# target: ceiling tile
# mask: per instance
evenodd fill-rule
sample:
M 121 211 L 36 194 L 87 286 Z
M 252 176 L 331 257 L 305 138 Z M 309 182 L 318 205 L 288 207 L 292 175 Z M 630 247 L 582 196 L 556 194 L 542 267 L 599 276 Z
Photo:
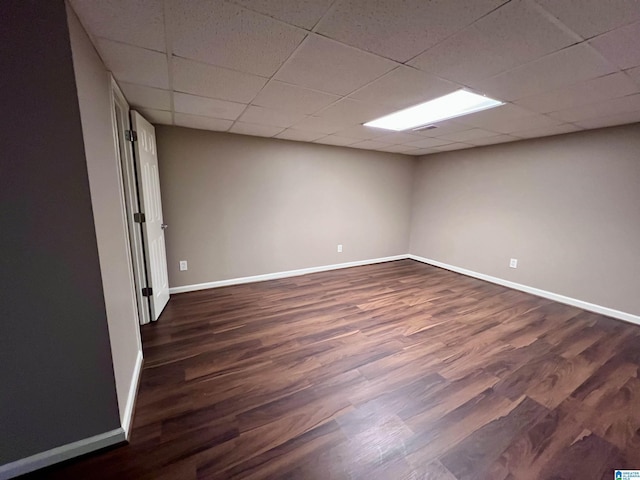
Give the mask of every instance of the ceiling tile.
M 282 132 L 284 128 L 278 127 L 246 123 L 240 122 L 236 122 L 229 131 L 233 133 L 256 136 L 268 137 L 272 137 Z
M 431 48 L 408 63 L 426 72 L 432 73 L 444 78 L 464 84 L 491 76 L 501 72 L 513 66 L 509 61 L 498 52 L 493 52 L 492 47 L 484 36 L 476 27 L 472 25 Z
M 108 40 L 100 39 L 97 46 L 107 67 L 118 81 L 143 85 L 165 89 L 169 88 L 167 59 L 165 54 Z
M 295 129 L 314 132 L 322 133 L 326 135 L 335 133 L 347 127 L 349 122 L 337 123 L 332 119 L 310 116 L 295 124 Z
M 496 123 L 492 126 L 492 130 L 501 133 L 512 133 L 518 131 L 522 131 L 540 128 L 552 127 L 561 123 L 559 120 L 540 114 L 527 116 L 513 119 L 500 124 Z
M 365 148 L 412 152 L 509 141 L 635 121 L 640 107 L 640 15 L 640 0 L 400 0 L 396 1 L 341 0 L 143 0 L 129 5 L 123 0 L 70 0 L 130 103 L 155 123 L 181 123 L 204 129 L 223 130 L 311 142 L 327 137 L 334 144 L 363 144 Z M 468 88 L 510 103 L 502 107 L 438 123 L 433 130 L 394 132 L 366 127 L 362 123 L 459 89 Z M 165 34 L 170 38 L 171 57 L 167 65 Z
M 334 104 L 319 112 L 316 115 L 323 118 L 330 119 L 336 122 L 346 122 L 351 124 L 360 123 L 364 123 L 373 120 L 390 112 L 389 107 L 380 105 L 356 101 L 345 97 Z
M 393 145 L 386 147 L 382 147 L 378 150 L 382 151 L 396 153 L 410 153 L 420 149 L 411 146 L 405 145 Z
M 463 124 L 455 120 L 446 120 L 441 122 L 437 122 L 437 123 L 433 125 L 437 128 L 429 129 L 416 130 L 406 131 L 408 133 L 422 137 L 426 137 L 431 138 L 439 136 L 471 129 L 472 127 L 468 125 Z
M 624 113 L 604 117 L 594 118 L 578 122 L 577 125 L 586 129 L 590 129 L 622 125 L 640 122 L 640 110 Z
M 448 140 L 435 138 L 426 138 L 412 142 L 405 144 L 411 146 L 418 148 L 429 148 L 436 147 L 453 143 L 453 142 Z
M 186 113 L 203 116 L 207 116 L 221 119 L 234 120 L 242 113 L 246 106 L 242 104 L 179 93 L 174 93 L 174 111 L 182 113 Z
M 523 98 L 514 103 L 540 113 L 548 113 L 596 102 L 600 100 L 622 96 L 636 92 L 638 88 L 630 78 L 622 73 L 618 72 L 557 89 L 550 92 Z
M 469 144 L 463 143 L 454 143 L 450 144 L 436 147 L 433 148 L 439 151 L 447 151 L 464 149 L 473 147 L 474 146 Z
M 122 82 L 119 84 L 127 100 L 132 107 L 144 107 L 154 109 L 167 111 L 171 110 L 171 93 L 169 90 L 165 90 Z
M 256 105 L 304 114 L 312 114 L 334 102 L 341 97 L 273 80 L 259 93 L 252 103 Z
M 616 98 L 574 108 L 551 113 L 550 116 L 566 122 L 580 122 L 595 118 L 600 118 L 629 112 L 640 111 L 640 93 L 628 96 Z
M 244 112 L 239 119 L 241 122 L 271 126 L 286 128 L 304 119 L 305 115 L 301 114 L 266 108 L 258 106 L 249 106 Z
M 379 142 L 374 140 L 364 140 L 366 141 L 361 141 L 357 143 L 350 145 L 350 147 L 364 149 L 374 150 L 382 148 L 391 146 L 391 145 L 383 142 Z
M 611 31 L 593 39 L 590 44 L 610 61 L 623 69 L 631 68 L 640 65 L 640 21 L 636 23 Z M 638 2 L 638 10 L 640 10 L 640 2 Z
M 566 85 L 616 72 L 615 67 L 605 60 L 594 50 L 586 44 L 579 44 L 549 55 L 525 65 L 479 82 L 473 85 L 488 95 L 501 100 L 516 100 L 528 96 L 537 94 Z
M 291 129 L 287 129 L 282 132 L 278 134 L 275 138 L 297 141 L 311 142 L 326 135 L 321 133 Z
M 162 110 L 147 108 L 138 108 L 138 110 L 146 120 L 153 124 L 173 125 L 171 111 L 166 111 Z
M 476 22 L 474 26 L 481 32 L 492 51 L 498 54 L 512 66 L 523 64 L 578 42 L 582 39 L 567 29 L 557 25 L 552 16 L 530 0 L 513 0 Z
M 513 120 L 528 116 L 534 115 L 535 113 L 513 104 L 506 104 L 501 106 L 456 118 L 457 122 L 461 124 L 481 128 L 488 130 L 495 131 L 509 124 Z M 437 131 L 439 130 L 434 130 L 437 136 L 443 135 Z
M 325 92 L 341 95 L 346 95 L 379 77 L 397 65 L 393 62 L 382 58 L 316 35 L 310 35 L 303 44 L 278 72 L 275 79 Z
M 338 133 L 343 136 L 360 139 L 364 140 L 377 138 L 384 135 L 388 134 L 390 132 L 388 130 L 378 129 L 380 128 L 367 127 L 363 125 L 355 125 L 339 131 Z
M 173 57 L 173 89 L 177 91 L 207 97 L 244 103 L 248 103 L 254 98 L 267 82 L 266 78 L 221 67 L 214 66 L 186 59 Z
M 235 0 L 236 3 L 250 9 L 281 20 L 310 30 L 321 18 L 334 1 L 332 0 Z
M 349 96 L 351 98 L 368 102 L 390 105 L 399 109 L 421 103 L 459 89 L 459 85 L 440 79 L 411 67 L 400 66 Z
M 316 140 L 315 139 L 315 143 L 319 143 L 323 144 L 341 146 L 346 146 L 351 145 L 360 141 L 361 140 L 346 137 L 342 137 L 337 135 L 329 135 Z
M 573 132 L 581 130 L 580 128 L 574 125 L 570 124 L 561 124 L 554 126 L 531 129 L 523 131 L 516 131 L 511 134 L 516 137 L 525 138 L 532 138 L 539 137 L 556 135 Z
M 460 132 L 443 135 L 437 138 L 459 142 L 465 142 L 481 138 L 492 137 L 496 136 L 496 132 L 489 131 L 478 128 L 472 129 Z
M 111 0 L 71 0 L 72 7 L 81 20 L 83 25 L 93 36 L 111 39 L 128 44 L 162 52 L 166 51 L 163 6 L 163 0 L 139 0 L 133 1 Z
M 187 2 L 173 2 L 171 10 L 173 53 L 179 56 L 258 75 L 271 76 L 291 54 L 304 38 L 305 33 L 299 29 L 233 4 L 217 0 L 191 0 Z
M 519 140 L 519 138 L 509 135 L 503 134 L 505 135 L 500 135 L 488 137 L 473 139 L 466 142 L 475 146 L 479 146 L 496 144 L 510 142 Z
M 420 140 L 423 139 L 419 136 L 401 132 L 395 132 L 393 133 L 388 133 L 384 135 L 377 137 L 376 140 L 381 142 L 393 144 L 402 144 Z
M 586 39 L 640 19 L 640 10 L 638 0 L 535 0 L 567 26 Z
M 215 131 L 227 131 L 233 123 L 231 120 L 227 120 L 180 113 L 174 113 L 175 121 L 175 125 L 191 128 Z
M 435 0 L 427 2 L 423 0 L 407 0 L 400 2 L 361 0 L 343 0 L 319 23 L 318 32 L 335 39 L 398 61 L 404 62 L 443 40 L 502 4 L 507 0 Z

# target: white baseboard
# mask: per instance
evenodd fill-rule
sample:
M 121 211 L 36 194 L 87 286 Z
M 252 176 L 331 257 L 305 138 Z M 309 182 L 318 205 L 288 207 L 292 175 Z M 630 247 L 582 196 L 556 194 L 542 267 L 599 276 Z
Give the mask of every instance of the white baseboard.
M 458 267 L 415 255 L 409 254 L 407 258 L 465 275 L 528 293 L 538 296 L 593 312 L 640 325 L 640 316 L 635 315 L 573 298 L 536 288 L 520 284 L 499 278 Z
M 139 350 L 131 382 L 126 406 L 122 421 L 122 427 L 117 429 L 59 447 L 7 464 L 0 466 L 0 480 L 8 479 L 76 457 L 102 448 L 127 441 L 130 433 L 134 407 L 143 364 L 143 353 Z
M 640 325 L 640 316 L 602 306 L 551 292 L 484 274 L 412 254 L 404 254 L 394 256 L 308 268 L 225 280 L 170 288 L 170 294 L 187 292 L 240 284 L 278 279 L 332 270 L 405 259 L 411 259 L 458 273 L 504 286 L 593 312 Z
M 278 279 L 303 275 L 313 273 L 366 265 L 404 259 L 408 258 L 407 254 L 400 255 L 336 264 L 279 272 L 246 277 L 242 277 L 225 280 L 196 284 L 170 288 L 169 290 L 170 294 L 181 293 L 220 287 Z
M 143 364 L 143 352 L 140 350 L 137 357 L 132 377 L 128 396 L 124 414 L 121 422 L 122 424 L 122 428 L 125 433 L 125 437 L 128 441 L 130 434 L 134 408 Z
M 0 480 L 8 479 L 57 463 L 109 446 L 117 444 L 125 441 L 125 431 L 121 428 L 113 430 L 68 444 L 43 452 L 0 466 Z

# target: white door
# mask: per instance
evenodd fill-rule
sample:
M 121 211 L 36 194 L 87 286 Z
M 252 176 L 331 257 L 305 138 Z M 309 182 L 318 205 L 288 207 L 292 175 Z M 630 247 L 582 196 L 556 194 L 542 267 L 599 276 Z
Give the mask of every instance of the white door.
M 169 299 L 169 293 L 164 230 L 167 226 L 163 221 L 158 169 L 158 162 L 154 127 L 137 112 L 132 110 L 131 117 L 133 130 L 138 137 L 134 144 L 136 166 L 140 198 L 141 210 L 145 217 L 142 227 L 145 249 L 145 261 L 147 272 L 147 286 L 151 290 L 146 292 L 149 297 L 152 320 L 157 320 Z
M 141 227 L 136 221 L 137 215 L 140 211 L 140 206 L 134 162 L 134 156 L 131 142 L 126 141 L 126 132 L 130 130 L 130 108 L 119 87 L 111 78 L 113 104 L 115 139 L 117 146 L 117 151 L 121 165 L 124 195 L 133 273 L 135 286 L 139 320 L 142 325 L 151 322 L 150 315 L 149 299 L 143 295 L 143 288 L 147 287 L 145 258 Z

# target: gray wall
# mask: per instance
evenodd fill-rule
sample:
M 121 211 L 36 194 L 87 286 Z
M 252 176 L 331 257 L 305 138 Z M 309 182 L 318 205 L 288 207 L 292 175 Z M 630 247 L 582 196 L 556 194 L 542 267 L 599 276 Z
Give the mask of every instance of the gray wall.
M 86 157 L 104 294 L 121 421 L 126 421 L 127 405 L 134 401 L 129 396 L 134 378 L 137 360 L 142 351 L 133 275 L 123 194 L 120 161 L 116 151 L 112 125 L 111 82 L 105 67 L 74 12 L 67 6 L 70 37 Z
M 170 286 L 174 287 L 268 273 L 404 254 L 408 251 L 411 188 L 415 159 L 409 156 L 172 127 L 156 126 L 164 218 L 169 227 L 166 232 Z M 188 260 L 189 270 L 181 273 L 178 268 L 179 260 Z M 343 244 L 344 253 L 336 253 L 337 244 Z
M 3 0 L 0 4 L 0 44 L 2 125 L 0 133 L 0 291 L 0 465 L 8 462 L 120 427 L 118 412 L 87 172 L 64 4 L 62 0 L 48 1 Z
M 410 252 L 420 256 L 636 315 L 640 314 L 640 124 L 631 125 L 439 154 L 422 157 L 418 166 L 414 187 Z M 519 259 L 518 269 L 509 269 L 510 257 Z

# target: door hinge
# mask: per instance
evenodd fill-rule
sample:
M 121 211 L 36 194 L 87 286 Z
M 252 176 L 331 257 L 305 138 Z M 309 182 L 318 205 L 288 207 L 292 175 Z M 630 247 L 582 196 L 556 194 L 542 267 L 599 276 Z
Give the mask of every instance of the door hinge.
M 146 222 L 146 218 L 144 213 L 139 212 L 133 214 L 133 218 L 135 223 L 144 223 Z
M 126 140 L 131 142 L 135 142 L 138 140 L 137 133 L 136 131 L 130 130 L 125 130 L 125 136 Z
M 153 292 L 151 287 L 146 287 L 142 289 L 142 295 L 145 297 L 151 297 L 153 296 Z

